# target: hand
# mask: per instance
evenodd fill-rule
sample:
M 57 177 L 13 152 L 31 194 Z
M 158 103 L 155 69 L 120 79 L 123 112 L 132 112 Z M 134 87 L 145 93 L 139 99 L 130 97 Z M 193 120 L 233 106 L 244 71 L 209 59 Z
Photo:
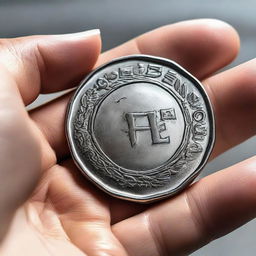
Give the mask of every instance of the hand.
M 70 156 L 64 133 L 65 111 L 72 92 L 27 113 L 24 106 L 34 101 L 39 93 L 57 92 L 75 86 L 81 78 L 93 68 L 100 51 L 100 38 L 96 30 L 88 33 L 58 36 L 36 36 L 12 39 L 1 39 L 0 44 L 0 142 L 0 176 L 0 227 L 2 242 L 1 255 L 42 255 L 135 256 L 185 255 L 195 250 L 212 240 L 229 232 L 256 216 L 256 159 L 252 158 L 200 180 L 175 197 L 150 205 L 141 205 L 112 198 L 100 191 L 83 177 L 76 168 Z M 176 61 L 202 81 L 213 105 L 216 118 L 217 140 L 212 156 L 213 158 L 255 134 L 256 128 L 256 64 L 255 60 L 215 75 L 211 75 L 233 60 L 239 50 L 239 39 L 235 30 L 225 23 L 213 20 L 195 20 L 166 26 L 143 35 L 101 55 L 96 64 L 97 66 L 119 56 L 140 53 L 161 56 Z

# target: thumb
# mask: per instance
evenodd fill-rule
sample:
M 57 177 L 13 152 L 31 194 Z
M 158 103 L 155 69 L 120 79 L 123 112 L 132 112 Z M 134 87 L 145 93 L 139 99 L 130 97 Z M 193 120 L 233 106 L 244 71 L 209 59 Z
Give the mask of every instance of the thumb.
M 26 105 L 36 99 L 39 93 L 51 93 L 67 89 L 76 86 L 81 80 L 93 67 L 99 55 L 101 48 L 100 31 L 97 29 L 77 33 L 58 35 L 40 35 L 8 39 L 0 39 L 0 64 L 5 66 L 15 80 L 23 100 Z

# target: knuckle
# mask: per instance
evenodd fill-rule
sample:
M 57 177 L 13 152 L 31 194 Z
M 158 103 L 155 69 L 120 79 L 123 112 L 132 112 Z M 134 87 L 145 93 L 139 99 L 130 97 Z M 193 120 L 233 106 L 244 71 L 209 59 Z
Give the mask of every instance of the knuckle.
M 6 69 L 10 76 L 11 75 L 19 89 L 25 103 L 27 104 L 32 102 L 37 96 L 40 90 L 40 86 L 41 76 L 39 71 L 39 67 L 40 55 L 38 52 L 38 44 L 37 40 L 32 40 L 29 38 L 16 38 L 12 39 L 0 39 L 0 66 Z M 28 85 L 33 83 L 33 89 Z
M 207 212 L 203 209 L 206 209 L 204 201 L 202 198 L 200 200 L 200 196 L 194 194 L 193 190 L 191 189 L 186 192 L 185 193 L 185 198 L 190 214 L 190 218 L 194 224 L 194 231 L 199 240 L 205 240 L 205 243 L 212 240 L 214 236 L 215 232 L 215 228 L 213 224 L 212 226 L 209 220 L 209 216 L 207 216 Z
M 0 53 L 1 55 L 5 55 L 10 54 L 10 56 L 14 57 L 19 58 L 19 54 L 20 55 L 18 50 L 16 46 L 18 44 L 14 43 L 16 42 L 16 39 L 0 39 Z
M 0 56 L 2 55 L 3 64 L 16 62 L 16 65 L 26 65 L 29 61 L 33 64 L 36 60 L 35 51 L 32 49 L 34 49 L 33 44 L 27 43 L 26 42 L 23 38 L 14 38 L 10 39 L 0 39 Z

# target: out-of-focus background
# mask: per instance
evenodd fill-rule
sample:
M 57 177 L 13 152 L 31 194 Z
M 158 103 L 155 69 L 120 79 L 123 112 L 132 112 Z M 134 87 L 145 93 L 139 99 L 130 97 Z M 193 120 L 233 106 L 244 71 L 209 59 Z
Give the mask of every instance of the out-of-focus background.
M 163 25 L 187 19 L 204 18 L 217 18 L 228 22 L 234 26 L 240 34 L 241 38 L 241 51 L 238 57 L 231 66 L 237 65 L 252 58 L 256 57 L 256 4 L 255 0 L 245 0 L 241 1 L 235 0 L 208 1 L 194 0 L 187 1 L 183 0 L 174 1 L 170 0 L 126 0 L 53 0 L 49 1 L 31 0 L 0 0 L 0 37 L 12 37 L 36 34 L 46 34 L 76 32 L 89 29 L 100 28 L 102 32 L 104 51 L 142 33 Z M 227 256 L 256 255 L 256 221 L 252 221 L 239 229 L 226 236 L 211 243 L 193 254 L 193 256 Z M 255 154 L 256 137 L 254 137 L 219 157 L 207 165 L 204 171 L 203 175 L 207 175 L 247 158 Z M 41 96 L 37 102 L 39 104 L 53 96 Z

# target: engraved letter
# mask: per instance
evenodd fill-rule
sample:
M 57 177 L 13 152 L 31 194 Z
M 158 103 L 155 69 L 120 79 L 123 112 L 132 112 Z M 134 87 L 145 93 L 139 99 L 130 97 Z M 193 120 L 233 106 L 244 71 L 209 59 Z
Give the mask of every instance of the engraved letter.
M 197 122 L 203 122 L 205 120 L 206 116 L 205 112 L 202 110 L 198 110 L 194 112 L 192 116 L 193 116 L 193 119 Z
M 162 74 L 162 67 L 160 66 L 153 65 L 149 64 L 147 69 L 146 76 L 149 77 L 156 78 L 161 76 Z
M 125 66 L 127 67 L 119 68 L 119 77 L 124 79 L 128 78 L 132 78 L 133 76 L 133 67 L 131 66 Z
M 166 130 L 166 128 L 165 124 L 161 124 L 160 129 L 157 124 L 156 117 L 156 113 L 153 111 L 149 112 L 135 113 L 127 113 L 125 116 L 128 124 L 129 130 L 129 134 L 131 145 L 133 148 L 137 143 L 137 138 L 136 133 L 139 131 L 143 131 L 150 130 L 151 134 L 152 142 L 152 144 L 170 143 L 170 138 L 169 136 L 164 138 L 161 137 L 160 133 L 165 130 Z M 138 126 L 136 123 L 136 119 L 139 118 L 144 118 L 146 117 L 148 121 L 149 126 Z
M 114 71 L 113 71 L 109 73 L 105 73 L 105 75 L 104 76 L 107 81 L 112 81 L 117 79 L 118 77 L 118 72 Z
M 163 79 L 161 80 L 164 82 L 170 85 L 174 86 L 175 83 L 177 79 L 176 75 L 177 74 L 169 70 L 165 75 Z
M 187 95 L 187 99 L 189 104 L 192 109 L 198 109 L 200 106 L 200 101 L 199 97 L 194 93 L 192 92 Z
M 193 131 L 193 140 L 198 141 L 203 141 L 206 135 L 207 135 L 207 131 L 206 127 L 205 127 L 200 124 L 196 124 L 195 126 L 194 124 Z
M 174 108 L 170 108 L 168 109 L 161 109 L 160 111 L 161 119 L 162 121 L 169 120 L 177 120 L 175 110 Z
M 145 65 L 140 63 L 139 63 L 134 67 L 133 72 L 135 75 L 144 75 L 145 71 Z
M 104 78 L 100 78 L 98 79 L 97 80 L 95 86 L 96 89 L 99 90 L 106 89 L 108 85 L 108 81 Z

